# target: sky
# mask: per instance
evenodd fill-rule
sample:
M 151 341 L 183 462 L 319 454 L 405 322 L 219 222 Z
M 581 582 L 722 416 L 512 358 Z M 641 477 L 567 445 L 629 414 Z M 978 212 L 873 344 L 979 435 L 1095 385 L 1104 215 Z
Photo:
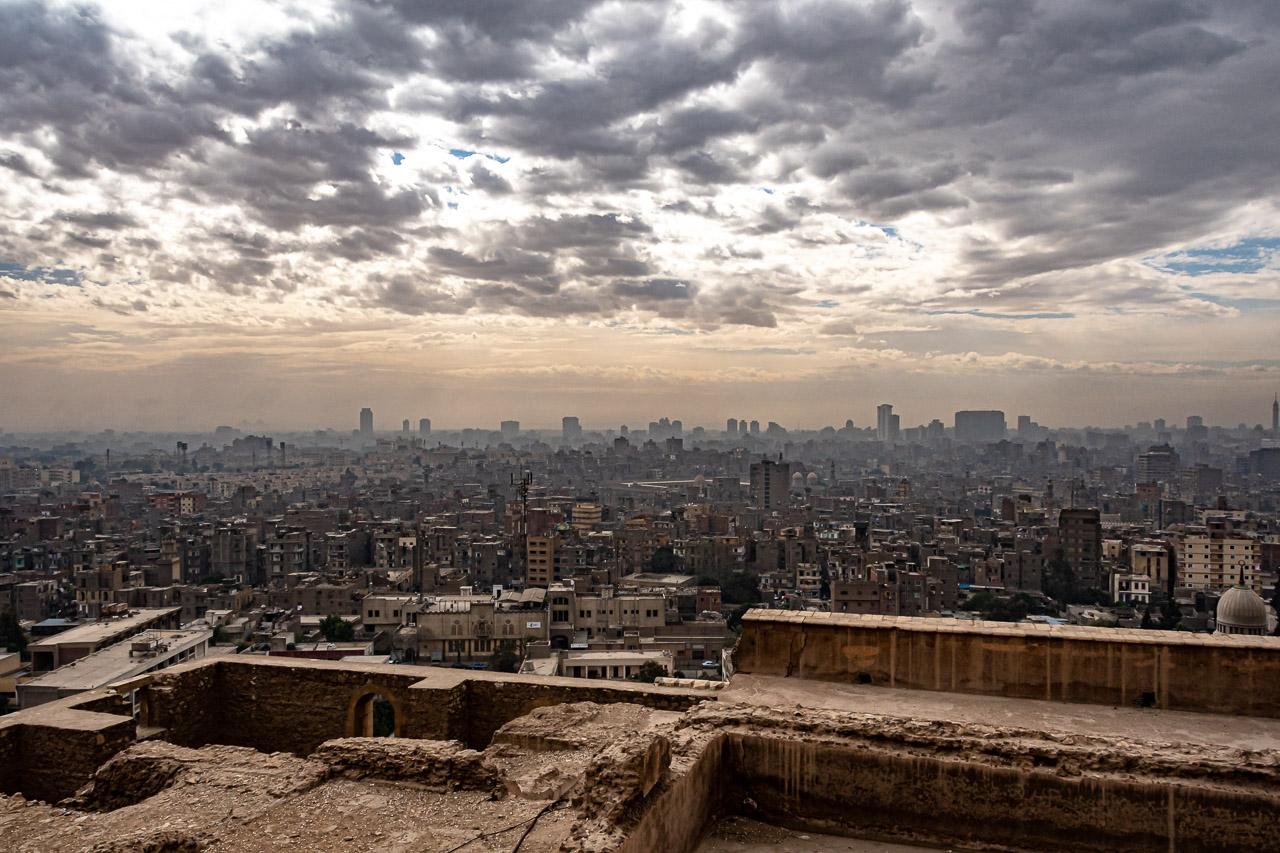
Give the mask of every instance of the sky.
M 998 408 L 1052 425 L 1108 425 L 1200 414 L 1211 424 L 1265 423 L 1280 380 L 1280 47 L 1280 5 L 1271 0 L 954 0 L 627 2 L 583 0 L 367 0 L 67 3 L 0 1 L 0 429 L 205 429 L 221 423 L 269 428 L 355 427 L 360 406 L 373 406 L 379 429 L 427 416 L 438 426 L 556 425 L 565 413 L 602 428 L 667 416 L 714 427 L 739 416 L 796 427 L 873 423 L 876 403 L 893 402 L 906 427 L 966 408 Z

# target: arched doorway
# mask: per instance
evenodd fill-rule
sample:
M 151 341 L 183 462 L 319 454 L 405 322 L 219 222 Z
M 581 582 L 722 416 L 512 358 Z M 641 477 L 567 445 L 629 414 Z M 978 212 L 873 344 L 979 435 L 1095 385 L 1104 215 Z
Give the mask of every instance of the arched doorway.
M 348 736 L 363 737 L 397 737 L 401 735 L 402 717 L 398 701 L 393 697 L 371 687 L 359 693 L 352 702 L 348 717 Z

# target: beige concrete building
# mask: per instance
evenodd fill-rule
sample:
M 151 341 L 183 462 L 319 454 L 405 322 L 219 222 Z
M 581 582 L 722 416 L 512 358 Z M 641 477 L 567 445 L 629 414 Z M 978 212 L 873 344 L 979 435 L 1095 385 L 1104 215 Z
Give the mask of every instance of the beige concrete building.
M 1220 591 L 1241 583 L 1256 592 L 1261 592 L 1261 548 L 1257 539 L 1239 533 L 1204 529 L 1185 533 L 1178 542 L 1178 584 L 1193 588 Z
M 416 616 L 418 655 L 420 661 L 439 663 L 486 660 L 501 644 L 510 644 L 520 654 L 529 642 L 547 639 L 547 623 L 544 610 L 508 609 L 487 595 L 460 596 L 441 596 L 423 606 Z
M 17 685 L 17 694 L 20 707 L 27 708 L 159 670 L 180 662 L 205 656 L 213 631 L 204 627 L 191 630 L 149 630 L 100 649 L 47 673 Z
M 130 612 L 122 616 L 85 624 L 30 644 L 28 648 L 33 672 L 47 672 L 63 666 L 136 634 L 152 629 L 177 629 L 180 619 L 181 607 L 157 609 L 143 609 Z

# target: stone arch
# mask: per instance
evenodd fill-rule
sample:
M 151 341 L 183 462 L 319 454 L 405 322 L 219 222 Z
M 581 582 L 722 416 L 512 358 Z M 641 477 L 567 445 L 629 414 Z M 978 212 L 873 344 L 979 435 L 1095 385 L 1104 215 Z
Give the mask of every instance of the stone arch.
M 390 705 L 393 716 L 392 737 L 402 737 L 404 714 L 402 703 L 392 690 L 367 683 L 355 691 L 350 701 L 347 716 L 346 737 L 365 737 L 374 736 L 374 724 L 375 704 L 378 699 L 383 699 Z

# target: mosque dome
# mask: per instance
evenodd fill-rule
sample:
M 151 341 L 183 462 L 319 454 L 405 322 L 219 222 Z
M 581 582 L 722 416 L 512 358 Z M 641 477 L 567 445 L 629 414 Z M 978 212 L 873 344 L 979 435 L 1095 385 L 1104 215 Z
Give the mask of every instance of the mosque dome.
M 806 476 L 806 481 L 807 485 L 812 486 L 817 485 L 819 481 L 819 477 L 817 473 L 810 471 Z
M 1254 591 L 1243 586 L 1234 586 L 1226 591 L 1219 600 L 1216 612 L 1216 633 L 1225 634 L 1263 635 L 1267 632 L 1268 616 L 1266 602 Z

